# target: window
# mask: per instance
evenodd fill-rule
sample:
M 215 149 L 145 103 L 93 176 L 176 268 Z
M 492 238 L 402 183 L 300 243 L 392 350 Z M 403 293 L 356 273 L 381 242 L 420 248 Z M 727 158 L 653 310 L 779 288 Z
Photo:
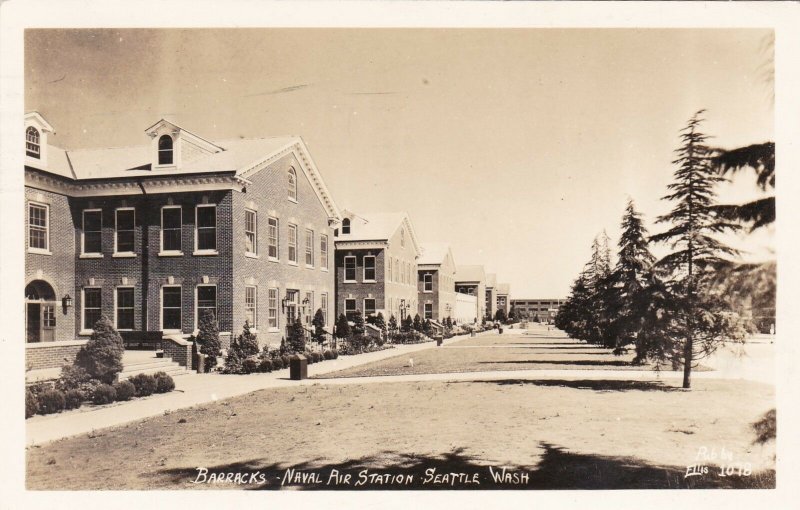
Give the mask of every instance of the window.
M 288 178 L 288 198 L 293 201 L 297 203 L 297 178 L 295 170 L 291 167 L 288 171 L 287 180 Z
M 101 288 L 84 288 L 83 311 L 83 330 L 91 330 L 94 326 L 101 316 Z
M 375 256 L 364 256 L 364 266 L 363 281 L 375 281 L 376 274 L 375 269 Z
M 345 314 L 348 320 L 352 320 L 354 318 L 356 310 L 356 299 L 345 299 Z
M 322 312 L 323 318 L 323 326 L 327 325 L 328 319 L 327 321 L 328 313 L 328 294 L 324 292 L 321 296 L 321 301 L 320 308 Z
M 102 214 L 101 210 L 97 209 L 83 211 L 83 229 L 82 236 L 83 240 L 82 247 L 82 253 L 86 254 L 91 253 L 101 253 L 101 240 Z
M 278 329 L 278 288 L 269 288 L 268 291 L 268 327 L 271 329 Z
M 179 206 L 166 206 L 162 208 L 161 229 L 161 251 L 166 252 L 181 252 L 182 223 L 182 208 Z
M 278 231 L 278 219 L 273 217 L 268 217 L 268 257 L 276 260 L 279 258 Z
M 115 210 L 116 216 L 115 249 L 115 253 L 130 253 L 134 252 L 134 239 L 135 211 L 133 208 L 126 208 Z
M 35 128 L 31 126 L 27 128 L 26 133 L 26 155 L 34 158 L 39 159 L 40 157 L 40 136 L 39 131 Z
M 46 205 L 31 203 L 29 205 L 29 247 L 38 250 L 49 251 L 49 207 Z
M 162 287 L 162 330 L 182 330 L 182 288 L 179 286 Z
M 432 292 L 432 273 L 425 273 L 423 276 L 423 288 L 424 292 Z
M 251 327 L 256 328 L 258 327 L 257 320 L 257 287 L 253 286 L 245 286 L 245 318 L 247 322 Z
M 356 256 L 344 256 L 344 282 L 356 282 Z
M 433 304 L 431 303 L 425 303 L 424 306 L 424 319 L 432 319 L 433 317 L 432 311 L 433 309 Z
M 314 308 L 314 303 L 313 292 L 307 292 L 304 300 L 308 302 L 304 306 L 305 314 L 305 318 L 304 318 L 306 326 L 310 328 L 313 315 Z
M 52 304 L 48 304 L 44 303 L 42 307 L 42 313 L 43 327 L 48 328 L 56 328 L 56 321 L 55 308 Z
M 158 165 L 169 165 L 173 164 L 173 142 L 172 138 L 168 135 L 163 135 L 159 138 L 158 145 Z
M 196 249 L 199 251 L 216 251 L 216 205 L 198 205 L 196 208 Z
M 208 309 L 212 312 L 215 319 L 218 319 L 217 311 L 216 286 L 214 285 L 197 285 L 197 315 L 196 319 L 198 323 Z
M 134 329 L 134 288 L 130 287 L 121 287 L 116 289 L 116 328 L 119 330 L 130 330 Z
M 257 254 L 257 216 L 255 211 L 249 210 L 245 210 L 245 224 L 246 246 L 246 253 Z
M 375 314 L 376 310 L 376 299 L 369 298 L 364 300 L 364 310 L 365 318 Z
M 288 243 L 288 254 L 289 262 L 296 264 L 297 262 L 297 226 L 289 224 L 288 229 L 289 238 Z
M 342 220 L 342 234 L 350 234 L 350 219 L 346 218 Z
M 328 237 L 324 234 L 320 234 L 320 268 L 324 270 L 328 270 Z
M 390 256 L 388 259 L 388 265 L 387 278 L 389 282 L 393 282 L 392 267 L 392 259 Z
M 314 263 L 314 255 L 313 248 L 314 238 L 314 234 L 313 230 L 307 229 L 305 239 L 306 244 L 305 247 L 305 262 L 307 267 L 313 267 Z

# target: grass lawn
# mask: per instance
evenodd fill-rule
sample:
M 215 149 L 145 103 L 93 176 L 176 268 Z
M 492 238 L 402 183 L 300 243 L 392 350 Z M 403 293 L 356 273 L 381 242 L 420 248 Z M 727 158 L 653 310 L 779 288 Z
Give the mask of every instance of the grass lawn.
M 96 489 L 279 488 L 288 468 L 317 474 L 320 483 L 307 479 L 300 489 L 452 489 L 455 478 L 459 489 L 774 487 L 774 442 L 764 446 L 754 445 L 751 424 L 775 404 L 771 385 L 742 381 L 696 380 L 690 393 L 659 383 L 638 381 L 504 380 L 500 381 L 424 382 L 318 385 L 266 390 L 38 447 L 27 450 L 27 488 L 32 489 Z M 709 452 L 729 451 L 733 462 L 750 463 L 751 476 L 718 476 L 719 461 L 696 460 L 702 448 Z M 234 472 L 256 474 L 255 483 L 191 483 L 198 478 L 197 466 L 208 469 L 207 475 Z M 355 485 L 364 468 L 371 474 L 412 475 L 399 485 L 383 477 L 361 486 Z M 520 484 L 492 482 L 488 467 L 513 470 Z M 436 474 L 459 473 L 481 484 L 467 484 L 459 474 L 423 483 L 431 468 Z M 350 484 L 325 485 L 334 472 L 351 475 Z M 688 465 L 706 465 L 708 473 L 684 479 Z
M 410 356 L 402 355 L 319 376 L 320 379 L 327 378 L 466 372 L 488 371 L 566 369 L 571 370 L 653 370 L 653 365 L 632 365 L 633 353 L 617 356 L 608 349 L 596 347 L 569 338 L 559 331 L 548 331 L 542 326 L 524 334 L 491 334 L 468 338 L 443 346 L 417 352 Z

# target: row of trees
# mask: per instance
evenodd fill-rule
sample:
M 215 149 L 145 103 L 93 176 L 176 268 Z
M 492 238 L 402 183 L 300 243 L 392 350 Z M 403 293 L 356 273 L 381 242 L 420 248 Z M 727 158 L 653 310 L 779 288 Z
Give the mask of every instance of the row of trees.
M 668 186 L 669 192 L 663 199 L 674 204 L 671 212 L 657 218 L 656 223 L 665 225 L 667 230 L 649 237 L 632 200 L 628 204 L 623 217 L 616 264 L 612 266 L 608 237 L 603 233 L 594 240 L 591 258 L 572 285 L 570 296 L 561 307 L 556 318 L 556 325 L 575 338 L 613 349 L 617 355 L 632 347 L 636 351 L 635 361 L 684 368 L 683 387 L 690 388 L 691 372 L 698 360 L 710 355 L 723 340 L 742 340 L 746 332 L 747 325 L 730 299 L 729 279 L 719 275 L 754 272 L 763 276 L 764 268 L 757 270 L 732 258 L 738 253 L 719 239 L 719 234 L 736 231 L 747 225 L 751 230 L 770 224 L 774 219 L 774 197 L 747 204 L 725 205 L 716 203 L 715 185 L 726 178 L 724 174 L 746 167 L 755 168 L 761 188 L 774 187 L 774 143 L 762 144 L 732 151 L 713 149 L 707 146 L 707 136 L 700 131 L 703 110 L 695 114 L 681 132 L 681 145 L 676 152 L 674 182 Z M 671 251 L 659 260 L 648 249 L 652 243 L 665 244 Z M 774 287 L 762 282 L 761 298 L 774 303 Z M 740 290 L 747 287 L 740 279 Z

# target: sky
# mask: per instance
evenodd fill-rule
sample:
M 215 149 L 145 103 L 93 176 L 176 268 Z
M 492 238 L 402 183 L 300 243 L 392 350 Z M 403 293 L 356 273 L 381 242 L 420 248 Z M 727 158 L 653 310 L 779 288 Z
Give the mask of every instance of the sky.
M 481 264 L 511 286 L 512 298 L 565 298 L 571 283 L 589 257 L 592 240 L 604 228 L 615 244 L 625 203 L 632 197 L 653 234 L 666 227 L 651 222 L 672 207 L 662 200 L 675 168 L 672 164 L 680 130 L 695 111 L 706 108 L 704 127 L 713 145 L 730 148 L 774 139 L 772 85 L 764 68 L 771 55 L 764 47 L 771 31 L 751 29 L 295 29 L 27 30 L 25 38 L 25 109 L 40 111 L 57 132 L 50 143 L 68 149 L 149 144 L 145 129 L 163 117 L 207 139 L 301 135 L 339 208 L 358 212 L 407 210 L 421 242 L 449 242 L 457 264 Z M 772 231 L 747 238 L 729 239 L 751 258 L 771 257 Z M 740 202 L 755 195 L 753 180 L 746 174 L 720 189 L 721 201 Z

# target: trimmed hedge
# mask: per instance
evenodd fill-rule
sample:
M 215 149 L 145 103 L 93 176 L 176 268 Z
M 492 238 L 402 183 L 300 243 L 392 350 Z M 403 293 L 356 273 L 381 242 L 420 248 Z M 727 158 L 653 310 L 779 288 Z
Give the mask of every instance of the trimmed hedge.
M 325 350 L 323 354 L 325 360 L 330 360 L 335 359 L 331 350 Z
M 66 405 L 64 392 L 54 389 L 47 389 L 38 394 L 38 406 L 40 414 L 50 414 L 60 412 L 64 410 Z
M 288 368 L 290 365 L 290 357 L 287 355 L 282 355 L 281 358 L 283 365 L 284 368 Z
M 267 359 L 262 359 L 259 365 L 259 371 L 265 373 L 271 372 L 273 369 L 273 364 L 271 360 Z
M 249 374 L 257 372 L 259 366 L 259 362 L 256 358 L 248 357 L 242 361 L 242 372 L 245 374 Z
M 174 390 L 175 386 L 174 379 L 165 372 L 161 371 L 154 374 L 154 378 L 156 383 L 155 393 L 166 393 Z
M 133 383 L 128 380 L 122 380 L 124 381 L 119 381 L 112 386 L 116 392 L 116 401 L 129 401 L 134 397 L 136 393 L 136 389 Z
M 272 364 L 273 370 L 280 370 L 284 368 L 284 365 L 282 357 L 278 357 L 272 360 Z
M 72 409 L 77 409 L 81 407 L 83 403 L 84 399 L 83 392 L 77 389 L 70 389 L 65 392 L 65 409 L 69 410 Z
M 113 403 L 116 399 L 116 392 L 113 386 L 106 384 L 102 384 L 96 389 L 92 399 L 93 403 L 97 405 L 101 405 Z
M 137 374 L 129 379 L 134 386 L 136 391 L 136 396 L 142 397 L 151 395 L 157 391 L 157 384 L 155 379 L 152 375 L 146 374 Z

